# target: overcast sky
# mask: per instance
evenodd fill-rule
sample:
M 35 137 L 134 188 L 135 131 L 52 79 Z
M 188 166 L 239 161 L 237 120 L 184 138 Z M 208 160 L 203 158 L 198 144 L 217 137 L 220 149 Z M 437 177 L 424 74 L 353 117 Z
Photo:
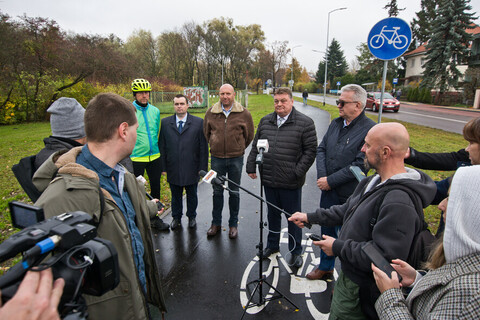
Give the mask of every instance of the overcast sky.
M 324 56 L 311 50 L 325 51 L 326 47 L 328 12 L 337 8 L 345 7 L 348 9 L 330 13 L 329 43 L 334 38 L 338 40 L 349 64 L 358 53 L 357 46 L 362 42 L 366 42 L 370 29 L 379 21 L 388 16 L 387 11 L 383 9 L 389 0 L 340 0 L 332 1 L 316 0 L 278 1 L 266 0 L 245 0 L 241 1 L 199 0 L 156 0 L 131 1 L 121 0 L 0 0 L 0 11 L 14 17 L 25 14 L 32 17 L 43 17 L 55 20 L 63 30 L 82 33 L 107 35 L 113 33 L 124 40 L 136 29 L 150 30 L 155 37 L 165 31 L 170 31 L 181 27 L 184 22 L 194 21 L 200 24 L 213 18 L 225 17 L 232 18 L 235 25 L 260 24 L 268 42 L 288 40 L 290 48 L 297 46 L 292 53 L 308 71 L 316 72 L 319 60 Z M 420 7 L 420 0 L 397 0 L 399 8 L 407 8 L 398 15 L 409 24 Z M 472 0 L 470 4 L 477 15 L 480 9 L 480 0 Z M 480 24 L 479 19 L 475 23 Z

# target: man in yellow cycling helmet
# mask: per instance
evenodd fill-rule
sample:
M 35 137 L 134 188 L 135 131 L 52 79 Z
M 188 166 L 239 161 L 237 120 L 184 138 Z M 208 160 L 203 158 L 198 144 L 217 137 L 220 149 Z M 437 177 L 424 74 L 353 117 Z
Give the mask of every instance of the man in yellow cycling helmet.
M 153 198 L 160 199 L 160 179 L 162 170 L 161 166 L 159 149 L 158 144 L 158 140 L 160 128 L 160 113 L 159 109 L 149 103 L 151 89 L 151 85 L 149 81 L 140 78 L 133 81 L 131 86 L 135 101 L 132 102 L 136 109 L 136 114 L 139 125 L 137 131 L 137 138 L 135 146 L 130 157 L 132 161 L 135 176 L 143 176 L 146 170 L 150 182 L 151 194 Z M 158 217 L 151 221 L 153 227 L 159 230 L 169 230 L 169 225 Z

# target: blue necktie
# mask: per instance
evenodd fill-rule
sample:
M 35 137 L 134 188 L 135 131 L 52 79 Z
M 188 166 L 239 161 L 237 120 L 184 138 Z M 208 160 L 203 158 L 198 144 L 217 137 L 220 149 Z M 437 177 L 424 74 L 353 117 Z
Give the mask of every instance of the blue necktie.
M 181 134 L 183 127 L 183 121 L 179 121 L 178 130 Z

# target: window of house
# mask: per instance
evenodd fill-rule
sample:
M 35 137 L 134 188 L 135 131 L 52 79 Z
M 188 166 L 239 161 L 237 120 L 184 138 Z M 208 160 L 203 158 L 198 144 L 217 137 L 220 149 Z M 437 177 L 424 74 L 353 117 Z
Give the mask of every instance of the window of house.
M 411 67 L 414 67 L 415 65 L 415 58 L 412 58 L 411 61 Z

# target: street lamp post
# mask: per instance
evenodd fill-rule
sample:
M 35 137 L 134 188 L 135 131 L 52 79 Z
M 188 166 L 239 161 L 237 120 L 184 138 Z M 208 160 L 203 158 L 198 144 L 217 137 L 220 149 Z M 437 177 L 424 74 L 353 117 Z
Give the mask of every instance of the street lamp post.
M 303 45 L 298 45 L 291 48 L 292 65 L 291 66 L 291 88 L 290 88 L 293 92 L 293 61 L 294 57 L 293 54 L 293 50 L 298 47 L 300 47 Z
M 329 27 L 330 15 L 331 13 L 336 11 L 348 9 L 345 7 L 341 7 L 343 8 L 337 8 L 329 12 L 328 12 L 327 31 L 326 53 L 325 60 L 325 65 L 324 84 L 324 99 L 323 104 L 325 107 L 326 95 L 327 75 L 328 63 L 328 48 L 329 42 L 328 44 L 329 34 Z

